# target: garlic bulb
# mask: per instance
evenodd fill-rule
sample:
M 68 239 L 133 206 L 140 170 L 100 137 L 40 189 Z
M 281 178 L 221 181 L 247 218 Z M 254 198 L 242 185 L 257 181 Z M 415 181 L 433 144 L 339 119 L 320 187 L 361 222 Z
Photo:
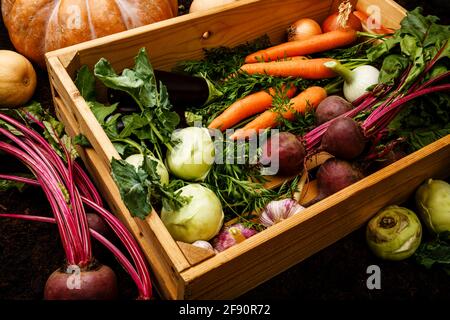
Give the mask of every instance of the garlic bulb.
M 219 234 L 213 241 L 214 249 L 218 252 L 224 251 L 230 247 L 235 245 L 256 234 L 257 231 L 249 228 L 245 228 L 242 224 L 236 224 L 231 226 L 227 227 L 222 231 Z
M 296 201 L 292 199 L 282 199 L 284 200 L 271 201 L 265 208 L 261 214 L 260 219 L 260 223 L 265 226 L 269 227 L 286 219 L 293 215 L 298 213 L 305 209 L 305 208 Z

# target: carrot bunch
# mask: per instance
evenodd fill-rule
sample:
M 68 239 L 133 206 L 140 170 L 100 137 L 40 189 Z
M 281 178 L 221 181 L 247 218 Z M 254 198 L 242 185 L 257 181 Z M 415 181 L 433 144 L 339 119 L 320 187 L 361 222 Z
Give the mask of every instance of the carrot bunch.
M 245 58 L 245 64 L 241 66 L 240 71 L 252 75 L 267 75 L 277 77 L 290 77 L 317 80 L 335 77 L 335 72 L 324 66 L 326 62 L 333 61 L 333 59 L 325 58 L 308 59 L 304 56 L 349 45 L 357 40 L 357 31 L 348 28 L 335 30 L 320 34 L 310 35 L 304 39 L 287 42 L 252 53 Z M 210 123 L 209 128 L 225 131 L 253 115 L 259 114 L 256 118 L 232 135 L 232 139 L 247 138 L 261 130 L 275 127 L 279 125 L 280 117 L 292 121 L 295 117 L 295 113 L 304 114 L 308 106 L 314 108 L 327 96 L 326 90 L 320 87 L 312 86 L 295 96 L 295 88 L 291 87 L 284 94 L 290 99 L 288 108 L 279 112 L 271 110 L 275 89 L 257 92 L 235 102 L 219 116 Z
M 242 128 L 237 130 L 231 137 L 233 139 L 241 139 L 248 138 L 258 133 L 258 130 L 271 128 L 275 128 L 279 123 L 280 116 L 291 121 L 295 119 L 295 113 L 299 113 L 304 114 L 308 107 L 316 109 L 318 104 L 327 97 L 326 90 L 321 87 L 315 86 L 308 88 L 295 97 L 290 99 L 287 110 L 285 110 L 280 113 L 268 109 Z

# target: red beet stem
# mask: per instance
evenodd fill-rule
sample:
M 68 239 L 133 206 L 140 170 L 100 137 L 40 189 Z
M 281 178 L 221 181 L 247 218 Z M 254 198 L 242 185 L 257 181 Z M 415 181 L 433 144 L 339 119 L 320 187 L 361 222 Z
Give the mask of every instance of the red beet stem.
M 83 202 L 97 212 L 107 223 L 111 227 L 130 253 L 135 264 L 139 271 L 139 278 L 142 282 L 140 293 L 140 297 L 143 299 L 149 299 L 151 296 L 152 287 L 149 273 L 145 263 L 145 259 L 136 241 L 129 232 L 116 217 L 94 202 L 84 197 L 82 197 Z M 33 179 L 23 177 L 0 174 L 0 179 L 9 180 L 25 183 L 36 186 L 40 186 L 39 182 Z M 43 220 L 35 220 L 33 221 L 50 222 L 55 220 L 52 218 L 37 217 Z M 27 218 L 31 216 L 23 216 Z M 33 220 L 32 218 L 27 220 Z M 138 286 L 138 283 L 135 281 Z
M 91 228 L 89 230 L 91 235 L 108 249 L 112 252 L 122 266 L 130 275 L 135 283 L 137 284 L 140 295 L 141 299 L 145 294 L 146 290 L 143 289 L 143 286 L 139 276 L 136 271 L 127 258 L 117 247 L 101 234 Z M 55 218 L 32 215 L 28 215 L 9 213 L 0 213 L 0 218 L 8 218 L 24 220 L 29 221 L 49 223 L 57 224 Z M 151 297 L 147 297 L 148 299 Z

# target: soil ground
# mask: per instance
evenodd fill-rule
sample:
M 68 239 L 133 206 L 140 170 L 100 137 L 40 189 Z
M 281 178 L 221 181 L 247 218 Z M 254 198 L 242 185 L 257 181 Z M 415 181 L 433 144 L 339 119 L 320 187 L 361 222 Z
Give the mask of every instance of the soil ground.
M 426 270 L 414 263 L 411 259 L 401 262 L 384 262 L 377 259 L 371 254 L 365 244 L 364 229 L 362 228 L 306 260 L 242 296 L 240 299 L 290 299 L 313 300 L 406 300 L 414 299 L 427 300 L 450 300 L 450 277 L 440 270 Z M 0 221 L 0 299 L 41 299 L 46 278 L 63 263 L 63 254 L 56 228 L 51 225 L 5 219 Z M 8 212 L 38 214 L 49 214 L 49 208 L 42 193 L 38 189 L 30 188 L 22 192 L 14 191 L 0 193 L 0 212 Z M 127 275 L 110 255 L 101 248 L 95 245 L 95 255 L 102 262 L 109 265 L 117 272 L 121 299 L 132 299 L 136 297 L 135 287 Z M 448 24 L 448 0 L 422 1 L 410 1 L 397 1 L 409 10 L 421 4 L 427 13 L 435 14 Z M 39 72 L 39 86 L 34 99 L 51 108 L 48 82 L 45 72 Z M 377 264 L 381 269 L 381 290 L 369 290 L 366 285 L 368 266 Z M 15 161 L 0 155 L 0 172 L 13 172 L 20 169 Z M 0 21 L 0 49 L 13 49 L 1 20 Z M 191 1 L 180 1 L 187 9 Z

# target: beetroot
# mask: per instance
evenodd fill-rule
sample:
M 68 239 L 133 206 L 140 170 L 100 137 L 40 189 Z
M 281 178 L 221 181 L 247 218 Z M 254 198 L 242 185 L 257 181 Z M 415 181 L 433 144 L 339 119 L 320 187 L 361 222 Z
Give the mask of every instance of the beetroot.
M 286 132 L 281 132 L 278 134 L 274 134 L 271 138 L 267 140 L 262 149 L 261 163 L 274 165 L 272 157 L 276 157 L 278 152 L 279 166 L 278 173 L 282 175 L 291 175 L 299 172 L 303 165 L 305 154 L 305 150 L 302 142 L 294 134 Z M 273 150 L 273 146 L 275 142 L 278 138 L 278 143 L 277 150 Z
M 344 117 L 333 120 L 328 128 L 322 138 L 321 146 L 323 150 L 341 159 L 350 160 L 359 156 L 364 150 L 366 142 L 360 127 L 357 122 L 350 118 Z
M 400 149 L 396 149 L 389 151 L 386 155 L 370 163 L 368 171 L 369 170 L 370 172 L 374 172 L 379 170 L 390 165 L 390 164 L 394 163 L 407 155 L 408 154 L 404 151 Z
M 113 270 L 105 265 L 102 265 L 90 270 L 82 270 L 77 273 L 76 269 L 67 268 L 65 272 L 59 269 L 51 274 L 46 283 L 44 291 L 44 300 L 112 300 L 117 298 L 118 294 L 117 281 L 116 276 Z
M 331 158 L 321 165 L 317 172 L 317 182 L 319 193 L 317 197 L 304 206 L 309 206 L 339 191 L 363 178 L 363 175 L 361 171 L 349 162 L 341 160 L 335 158 Z
M 316 124 L 319 125 L 337 117 L 349 111 L 353 108 L 352 104 L 340 96 L 333 95 L 324 99 L 318 106 L 315 113 L 316 119 Z
M 94 213 L 86 213 L 88 224 L 89 227 L 104 236 L 105 236 L 109 235 L 110 230 L 105 221 L 98 214 Z

